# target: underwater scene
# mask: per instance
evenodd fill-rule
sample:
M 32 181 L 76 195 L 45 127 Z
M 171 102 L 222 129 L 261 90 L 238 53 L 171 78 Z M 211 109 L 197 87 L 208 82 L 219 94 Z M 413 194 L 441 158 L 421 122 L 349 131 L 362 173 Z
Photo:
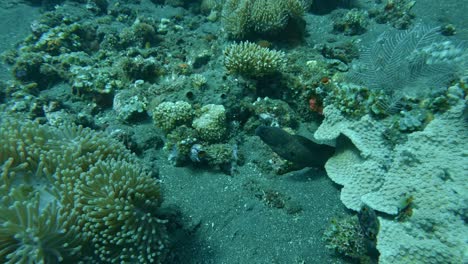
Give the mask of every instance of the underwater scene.
M 468 3 L 455 0 L 20 0 L 0 0 L 0 264 L 96 263 L 166 264 L 387 264 L 467 264 L 468 256 Z

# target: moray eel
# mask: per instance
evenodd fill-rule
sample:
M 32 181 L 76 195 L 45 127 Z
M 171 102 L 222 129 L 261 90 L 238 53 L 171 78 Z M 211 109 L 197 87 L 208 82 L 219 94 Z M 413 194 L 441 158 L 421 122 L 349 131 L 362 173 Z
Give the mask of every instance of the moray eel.
M 263 142 L 267 144 L 273 151 L 281 157 L 301 167 L 323 167 L 328 159 L 334 154 L 335 149 L 330 146 L 316 143 L 300 135 L 292 135 L 285 131 L 277 127 L 259 126 L 254 133 L 261 138 Z

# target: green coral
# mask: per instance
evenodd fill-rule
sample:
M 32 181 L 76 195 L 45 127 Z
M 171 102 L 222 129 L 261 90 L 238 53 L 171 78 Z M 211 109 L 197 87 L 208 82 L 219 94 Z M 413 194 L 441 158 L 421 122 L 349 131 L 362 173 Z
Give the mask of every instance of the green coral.
M 261 77 L 279 72 L 285 67 L 286 61 L 284 52 L 272 50 L 265 48 L 253 43 L 247 41 L 236 44 L 232 44 L 224 50 L 224 64 L 227 70 L 231 73 L 242 75 L 248 77 Z
M 159 208 L 162 201 L 158 182 L 142 169 L 142 165 L 123 145 L 101 133 L 94 132 L 89 129 L 68 125 L 57 128 L 15 118 L 2 116 L 0 120 L 0 191 L 2 197 L 0 204 L 0 263 L 56 263 L 60 262 L 77 263 L 81 261 L 87 263 L 114 263 L 118 262 L 161 263 L 166 253 L 168 243 L 164 220 L 158 217 Z
M 163 130 L 166 133 L 168 133 L 176 127 L 181 125 L 190 123 L 193 117 L 193 113 L 192 106 L 188 103 L 184 101 L 179 101 L 175 102 L 164 102 L 155 107 L 153 111 L 153 119 L 155 122 L 156 126 Z
M 229 165 L 234 162 L 236 162 L 236 158 L 234 152 L 236 151 L 235 148 L 237 147 L 229 144 L 213 144 L 211 145 L 206 146 L 206 159 L 208 163 L 211 167 L 219 167 Z
M 362 231 L 356 216 L 350 216 L 340 219 L 334 219 L 329 226 L 325 231 L 323 235 L 323 239 L 326 244 L 326 247 L 344 256 L 363 261 L 368 258 L 367 254 L 366 241 L 365 237 Z

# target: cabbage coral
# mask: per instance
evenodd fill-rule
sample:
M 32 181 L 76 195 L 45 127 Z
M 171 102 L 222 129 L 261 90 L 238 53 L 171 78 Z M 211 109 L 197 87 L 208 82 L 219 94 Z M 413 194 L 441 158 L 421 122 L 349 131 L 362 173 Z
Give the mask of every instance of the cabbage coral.
M 0 263 L 53 263 L 69 261 L 92 263 L 110 263 L 121 262 L 162 263 L 166 251 L 167 237 L 165 227 L 166 221 L 156 217 L 162 200 L 158 182 L 148 174 L 144 172 L 136 158 L 118 142 L 92 130 L 74 126 L 65 125 L 59 128 L 41 125 L 30 121 L 22 121 L 9 117 L 0 117 L 0 193 L 2 197 L 0 204 Z

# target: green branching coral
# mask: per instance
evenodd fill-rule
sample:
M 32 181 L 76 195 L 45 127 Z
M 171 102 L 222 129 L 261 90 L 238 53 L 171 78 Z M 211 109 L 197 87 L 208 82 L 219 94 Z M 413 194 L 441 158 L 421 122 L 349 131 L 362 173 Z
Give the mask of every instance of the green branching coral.
M 231 73 L 242 75 L 248 77 L 261 77 L 279 72 L 284 68 L 286 61 L 284 52 L 272 50 L 265 48 L 253 43 L 247 41 L 236 44 L 232 44 L 224 50 L 224 64 L 227 70 Z
M 300 19 L 306 10 L 311 5 L 312 0 L 227 0 L 224 6 L 223 11 L 224 25 L 227 32 L 231 37 L 239 39 L 252 34 L 270 35 L 274 35 L 284 30 L 290 21 L 294 19 Z
M 30 121 L 19 121 L 10 117 L 0 117 L 0 193 L 2 197 L 0 201 L 0 263 L 54 263 L 66 261 L 93 263 L 113 263 L 120 262 L 159 263 L 163 261 L 168 241 L 165 226 L 166 221 L 157 216 L 162 199 L 157 181 L 144 171 L 134 156 L 119 143 L 103 134 L 79 127 L 65 125 L 59 128 L 41 125 Z

